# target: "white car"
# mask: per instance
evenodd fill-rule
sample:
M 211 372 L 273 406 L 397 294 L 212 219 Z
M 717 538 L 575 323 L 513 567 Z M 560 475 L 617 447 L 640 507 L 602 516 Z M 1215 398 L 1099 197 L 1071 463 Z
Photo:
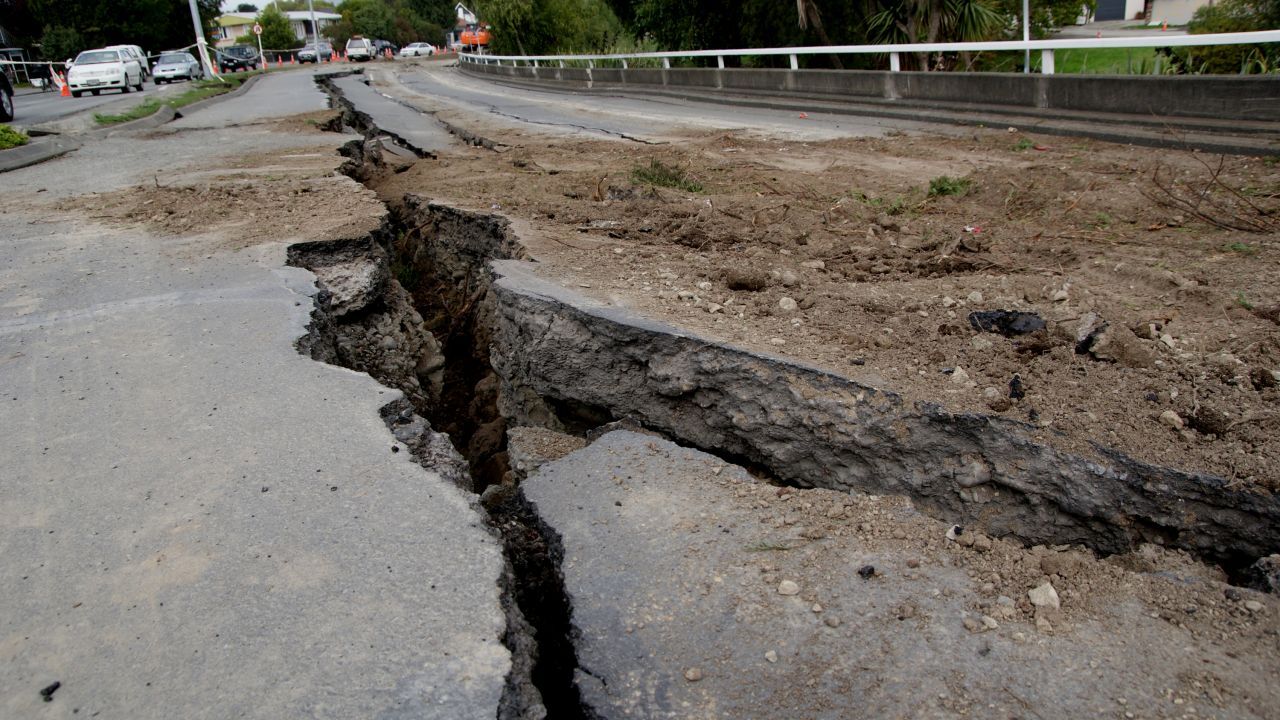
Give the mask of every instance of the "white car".
M 149 64 L 147 60 L 146 54 L 140 46 L 134 45 L 116 45 L 112 46 L 106 46 L 102 49 L 113 50 L 121 50 L 125 51 L 134 57 L 139 63 L 143 76 L 146 77 L 150 76 Z
M 346 43 L 346 56 L 348 60 L 355 61 L 367 61 L 373 59 L 373 50 L 372 43 L 368 40 L 361 37 L 353 37 Z
M 82 52 L 75 59 L 67 75 L 67 81 L 73 96 L 78 97 L 87 92 L 97 95 L 104 89 L 119 89 L 126 94 L 132 89 L 143 90 L 143 76 L 140 63 L 128 52 L 116 49 L 99 49 Z
M 407 45 L 402 48 L 398 54 L 402 57 L 407 57 L 430 56 L 436 54 L 437 50 L 434 46 L 429 43 L 421 42 L 415 42 Z

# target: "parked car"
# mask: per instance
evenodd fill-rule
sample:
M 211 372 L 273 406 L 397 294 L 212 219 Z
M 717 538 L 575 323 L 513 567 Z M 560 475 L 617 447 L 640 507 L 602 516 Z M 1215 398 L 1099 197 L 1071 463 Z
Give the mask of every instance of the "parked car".
M 184 51 L 170 51 L 161 54 L 154 67 L 153 74 L 154 81 L 157 85 L 168 82 L 172 82 L 179 79 L 186 80 L 195 80 L 203 77 L 203 70 L 198 60 L 189 53 Z
M 150 76 L 149 64 L 145 52 L 140 46 L 132 45 L 115 45 L 111 46 L 105 46 L 104 49 L 124 50 L 133 56 L 139 63 L 144 77 Z
M 348 60 L 368 61 L 374 57 L 373 46 L 370 41 L 360 36 L 354 36 L 347 41 L 345 54 Z
M 397 45 L 389 41 L 375 38 L 372 42 L 374 55 L 376 57 L 383 57 L 388 55 L 388 51 L 393 56 L 399 49 Z
M 15 113 L 13 99 L 13 88 L 6 73 L 0 72 L 0 122 L 7 122 L 14 119 Z
M 330 44 L 321 42 L 318 46 L 318 52 L 316 44 L 308 44 L 298 51 L 297 50 L 296 56 L 299 63 L 308 63 L 327 62 L 331 60 L 333 55 L 333 50 Z
M 258 68 L 260 61 L 256 49 L 247 45 L 234 45 L 217 50 L 218 63 L 220 72 L 239 72 Z
M 415 42 L 404 46 L 398 54 L 402 57 L 407 57 L 430 56 L 436 54 L 438 51 L 436 47 L 429 43 L 423 42 Z
M 75 58 L 67 75 L 67 81 L 72 95 L 78 97 L 87 91 L 97 96 L 103 89 L 119 89 L 126 94 L 132 89 L 143 90 L 143 77 L 140 63 L 128 52 L 116 49 L 97 49 L 82 52 Z

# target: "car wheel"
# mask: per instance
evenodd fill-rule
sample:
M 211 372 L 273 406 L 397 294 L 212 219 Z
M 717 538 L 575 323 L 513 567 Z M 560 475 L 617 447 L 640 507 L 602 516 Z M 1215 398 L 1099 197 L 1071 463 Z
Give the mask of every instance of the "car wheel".
M 14 119 L 14 106 L 11 94 L 0 89 L 0 121 L 6 122 Z
M 100 94 L 100 90 L 96 89 L 90 91 L 93 96 L 99 96 Z
M 82 91 L 72 91 L 72 96 L 77 98 L 81 97 L 82 93 Z
M 126 77 L 125 84 L 121 88 L 121 94 L 127 94 L 131 91 L 131 87 L 128 83 L 128 79 Z

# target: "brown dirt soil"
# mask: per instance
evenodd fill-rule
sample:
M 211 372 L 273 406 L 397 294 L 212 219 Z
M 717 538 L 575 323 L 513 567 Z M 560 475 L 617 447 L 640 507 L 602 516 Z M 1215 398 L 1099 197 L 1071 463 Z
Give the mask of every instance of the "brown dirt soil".
M 322 153 L 296 148 L 275 153 L 232 159 L 215 167 L 188 169 L 155 178 L 153 184 L 62 200 L 53 209 L 120 225 L 144 225 L 165 236 L 204 239 L 210 242 L 196 242 L 196 252 L 205 252 L 212 243 L 217 249 L 233 251 L 296 237 L 358 237 L 376 228 L 385 212 L 382 203 L 371 193 L 335 171 L 343 160 L 326 147 Z M 339 115 L 332 110 L 261 122 L 277 132 L 322 134 Z M 152 130 L 151 136 L 167 134 L 173 130 Z
M 959 412 L 997 413 L 1039 425 L 1045 442 L 1088 455 L 1100 443 L 1146 461 L 1211 474 L 1270 490 L 1280 487 L 1280 391 L 1276 386 L 1280 371 L 1280 168 L 1273 160 L 1168 152 L 1090 141 L 977 129 L 964 138 L 906 136 L 799 143 L 715 132 L 665 146 L 547 137 L 497 129 L 493 137 L 509 145 L 503 152 L 464 148 L 380 180 L 378 193 L 391 201 L 408 192 L 512 218 L 546 275 L 586 294 L 753 350 L 781 354 Z M 973 329 L 968 313 L 987 309 L 1036 312 L 1048 325 L 1041 332 L 1012 338 Z M 640 181 L 633 172 L 659 161 L 703 189 L 660 187 Z M 946 176 L 958 193 L 929 193 Z M 1078 346 L 1076 340 L 1104 323 L 1106 331 Z

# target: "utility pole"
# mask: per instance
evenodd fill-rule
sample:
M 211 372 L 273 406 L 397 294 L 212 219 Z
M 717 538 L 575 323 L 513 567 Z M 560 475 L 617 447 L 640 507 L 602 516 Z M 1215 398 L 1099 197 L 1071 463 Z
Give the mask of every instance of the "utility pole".
M 189 5 L 195 31 L 197 50 L 202 64 L 207 75 L 221 79 L 214 70 L 208 55 L 207 42 L 203 32 L 202 24 L 196 0 L 189 0 Z
M 1022 5 L 1022 32 L 1024 42 L 1029 42 L 1030 38 L 1029 15 L 1029 0 L 1023 0 Z M 1024 73 L 1030 73 L 1030 64 L 1031 52 L 1028 47 L 1024 52 Z
M 313 35 L 313 41 L 316 53 L 317 64 L 319 63 L 321 55 L 319 45 L 319 30 L 316 18 L 312 0 L 308 0 L 308 8 Z

